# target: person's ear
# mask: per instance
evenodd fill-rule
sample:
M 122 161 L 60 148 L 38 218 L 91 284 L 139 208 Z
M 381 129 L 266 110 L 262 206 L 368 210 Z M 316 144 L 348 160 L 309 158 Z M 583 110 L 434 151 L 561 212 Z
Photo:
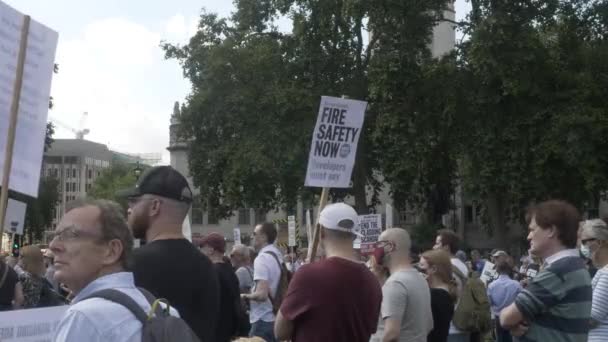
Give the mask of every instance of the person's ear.
M 104 265 L 111 265 L 117 263 L 122 255 L 124 248 L 121 241 L 117 239 L 113 239 L 107 243 L 107 246 L 104 253 L 102 261 Z

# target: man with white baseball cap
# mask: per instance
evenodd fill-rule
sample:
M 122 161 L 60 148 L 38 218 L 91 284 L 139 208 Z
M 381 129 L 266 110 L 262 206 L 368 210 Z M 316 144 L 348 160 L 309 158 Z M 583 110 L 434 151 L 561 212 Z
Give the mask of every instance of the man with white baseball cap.
M 382 297 L 380 284 L 366 266 L 357 259 L 353 246 L 353 242 L 359 233 L 358 215 L 352 207 L 343 203 L 329 204 L 322 210 L 319 220 L 321 242 L 325 251 L 326 259 L 321 261 L 303 266 L 295 273 L 277 316 L 275 324 L 275 334 L 278 340 L 290 340 L 294 342 L 331 341 L 368 342 L 372 334 L 376 331 Z

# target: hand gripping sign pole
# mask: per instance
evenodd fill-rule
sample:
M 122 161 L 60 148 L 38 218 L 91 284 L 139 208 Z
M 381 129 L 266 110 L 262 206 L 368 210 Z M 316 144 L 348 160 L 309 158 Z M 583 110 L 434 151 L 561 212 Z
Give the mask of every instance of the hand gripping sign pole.
M 348 99 L 344 96 L 340 98 L 322 96 L 317 121 L 313 133 L 306 177 L 305 186 L 322 188 L 317 219 L 315 223 L 312 240 L 312 248 L 309 248 L 308 260 L 313 263 L 317 253 L 320 236 L 320 227 L 319 222 L 320 214 L 328 202 L 330 188 L 347 188 L 351 186 L 351 178 L 359 139 L 361 134 L 365 111 L 367 106 L 367 102 Z
M 0 253 L 2 250 L 2 244 L 4 224 L 8 202 L 8 193 L 14 146 L 18 114 L 22 88 L 26 55 L 31 16 L 25 15 L 23 18 L 23 24 L 21 32 L 21 36 L 15 80 L 13 90 L 13 95 L 11 105 L 10 117 L 5 154 L 3 173 L 0 196 L 0 228 L 3 230 L 0 233 Z

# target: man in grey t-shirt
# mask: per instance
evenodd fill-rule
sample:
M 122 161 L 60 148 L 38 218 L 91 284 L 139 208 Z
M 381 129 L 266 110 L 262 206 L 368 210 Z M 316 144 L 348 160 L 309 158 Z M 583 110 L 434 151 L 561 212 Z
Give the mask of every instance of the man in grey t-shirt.
M 410 256 L 411 240 L 407 231 L 400 228 L 391 228 L 382 233 L 378 242 L 378 250 L 374 253 L 379 264 L 389 269 L 391 275 L 384 284 L 382 290 L 383 296 L 380 319 L 377 333 L 372 336 L 371 342 L 391 341 L 426 342 L 428 335 L 433 328 L 433 320 L 431 308 L 430 290 L 426 281 L 420 273 L 411 266 Z
M 237 270 L 235 272 L 239 282 L 240 292 L 243 293 L 249 293 L 254 284 L 253 277 L 253 267 L 251 261 L 250 251 L 248 247 L 244 245 L 237 245 L 233 247 L 230 256 L 232 265 Z

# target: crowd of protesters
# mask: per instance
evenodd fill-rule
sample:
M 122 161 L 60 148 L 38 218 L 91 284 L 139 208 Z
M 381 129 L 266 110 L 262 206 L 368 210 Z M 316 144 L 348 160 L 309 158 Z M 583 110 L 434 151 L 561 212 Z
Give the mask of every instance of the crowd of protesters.
M 55 341 L 142 341 L 149 332 L 148 323 L 139 312 L 162 319 L 174 341 L 292 341 L 297 342 L 346 341 L 478 342 L 490 338 L 498 342 L 523 341 L 554 341 L 583 342 L 608 341 L 608 225 L 601 219 L 582 221 L 576 208 L 563 201 L 546 201 L 532 207 L 527 211 L 529 253 L 517 259 L 502 250 L 462 252 L 457 233 L 446 229 L 438 231 L 433 248 L 414 256 L 412 242 L 407 229 L 393 228 L 383 230 L 371 255 L 364 257 L 353 247 L 353 241 L 359 236 L 357 211 L 343 203 L 328 204 L 319 214 L 320 258 L 314 262 L 306 261 L 306 250 L 287 253 L 276 245 L 278 233 L 274 224 L 261 222 L 254 227 L 252 246 L 236 245 L 229 251 L 223 234 L 211 233 L 192 243 L 182 235 L 182 226 L 194 197 L 186 179 L 171 167 L 156 167 L 147 171 L 133 188 L 121 193 L 128 201 L 127 218 L 117 203 L 102 200 L 78 201 L 71 204 L 58 226 L 47 250 L 32 245 L 23 247 L 18 258 L 7 257 L 0 264 L 0 311 L 70 304 L 55 331 Z M 134 238 L 146 241 L 140 248 L 133 248 Z

